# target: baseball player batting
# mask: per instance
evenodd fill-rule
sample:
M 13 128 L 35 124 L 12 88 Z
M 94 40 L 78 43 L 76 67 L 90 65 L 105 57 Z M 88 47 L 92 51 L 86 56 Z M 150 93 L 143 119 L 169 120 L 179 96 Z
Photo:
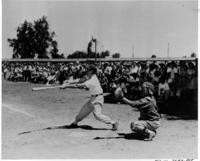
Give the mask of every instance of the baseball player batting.
M 110 117 L 102 113 L 103 103 L 104 105 L 104 100 L 103 91 L 99 81 L 96 74 L 97 74 L 97 70 L 95 66 L 94 65 L 90 65 L 87 72 L 88 78 L 85 82 L 76 84 L 77 88 L 88 88 L 91 95 L 90 99 L 86 102 L 80 110 L 78 114 L 75 118 L 75 120 L 71 123 L 70 127 L 74 128 L 78 127 L 78 123 L 88 116 L 92 111 L 93 113 L 95 118 L 100 121 L 105 123 L 108 124 L 112 125 L 112 130 L 115 131 L 118 129 L 118 125 L 117 121 L 112 120 Z M 64 89 L 68 87 L 64 85 L 61 87 L 59 88 Z

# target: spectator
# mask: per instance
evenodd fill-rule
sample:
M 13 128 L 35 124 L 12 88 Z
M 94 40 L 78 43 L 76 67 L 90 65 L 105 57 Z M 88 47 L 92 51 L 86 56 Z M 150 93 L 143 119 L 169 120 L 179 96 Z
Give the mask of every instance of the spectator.
M 169 62 L 168 61 L 162 62 L 157 62 L 155 61 L 152 63 L 148 61 L 138 62 L 139 63 L 131 62 L 97 62 L 96 65 L 98 68 L 98 76 L 104 92 L 113 93 L 113 90 L 120 86 L 124 91 L 127 98 L 132 99 L 138 99 L 140 96 L 141 87 L 142 83 L 147 81 L 153 83 L 157 95 L 155 95 L 157 99 L 163 98 L 166 101 L 172 97 L 180 97 L 187 90 L 197 88 L 196 82 L 197 76 L 197 67 L 195 63 L 191 61 Z M 11 62 L 2 62 L 2 70 L 4 79 L 12 81 L 27 81 L 35 83 L 45 83 L 49 84 L 58 82 L 61 84 L 66 81 L 71 77 L 76 80 L 77 79 L 82 78 L 90 62 L 80 62 L 76 63 L 60 62 L 31 62 L 27 63 Z M 164 88 L 164 94 L 162 93 Z
M 166 79 L 163 77 L 161 77 L 160 82 L 158 86 L 158 100 L 161 102 L 166 102 L 168 100 L 170 92 L 170 89 Z

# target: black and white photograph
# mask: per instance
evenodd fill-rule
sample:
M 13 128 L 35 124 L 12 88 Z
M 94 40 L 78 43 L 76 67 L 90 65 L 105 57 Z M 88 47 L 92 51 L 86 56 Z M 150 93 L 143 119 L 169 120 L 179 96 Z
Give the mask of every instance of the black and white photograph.
M 31 0 L 2 0 L 2 25 L 1 86 L 2 97 L 1 106 L 1 159 L 147 159 L 158 161 L 170 159 L 174 161 L 189 161 L 198 160 L 198 11 L 198 0 L 157 0 L 108 1 Z

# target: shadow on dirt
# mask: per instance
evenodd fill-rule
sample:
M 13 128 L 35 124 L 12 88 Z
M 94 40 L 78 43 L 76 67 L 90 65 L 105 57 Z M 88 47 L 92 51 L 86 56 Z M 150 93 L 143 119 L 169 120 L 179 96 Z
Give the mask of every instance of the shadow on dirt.
M 111 130 L 113 129 L 101 128 L 95 128 L 91 126 L 87 125 L 81 125 L 74 127 L 73 127 L 69 125 L 62 125 L 64 126 L 59 126 L 49 127 L 41 129 L 34 130 L 22 132 L 17 134 L 20 135 L 21 135 L 30 133 L 39 131 L 48 130 L 63 129 L 77 129 L 92 130 Z
M 111 139 L 120 139 L 135 140 L 140 140 L 144 141 L 145 137 L 137 134 L 135 133 L 118 133 L 118 136 L 112 137 L 96 137 L 92 140 L 96 140 Z
M 162 114 L 162 118 L 164 118 L 170 121 L 183 120 L 197 120 L 197 117 L 195 116 L 191 116 L 179 114 L 174 114 L 176 115 L 172 114 Z

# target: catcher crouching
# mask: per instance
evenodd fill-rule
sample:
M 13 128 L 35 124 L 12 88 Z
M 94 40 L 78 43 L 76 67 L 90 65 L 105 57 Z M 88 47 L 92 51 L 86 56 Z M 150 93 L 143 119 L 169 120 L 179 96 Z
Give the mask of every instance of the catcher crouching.
M 142 86 L 142 97 L 144 97 L 140 99 L 135 101 L 132 101 L 124 97 L 122 90 L 120 90 L 120 88 L 117 89 L 115 93 L 116 98 L 120 99 L 121 100 L 125 103 L 130 105 L 131 107 L 138 108 L 140 112 L 140 116 L 138 121 L 135 121 L 131 122 L 130 127 L 133 133 L 140 135 L 145 141 L 151 141 L 156 136 L 156 132 L 157 130 L 160 126 L 160 115 L 158 112 L 157 106 L 156 104 L 156 100 L 153 95 L 154 91 L 154 87 L 151 83 L 147 82 L 144 82 Z

